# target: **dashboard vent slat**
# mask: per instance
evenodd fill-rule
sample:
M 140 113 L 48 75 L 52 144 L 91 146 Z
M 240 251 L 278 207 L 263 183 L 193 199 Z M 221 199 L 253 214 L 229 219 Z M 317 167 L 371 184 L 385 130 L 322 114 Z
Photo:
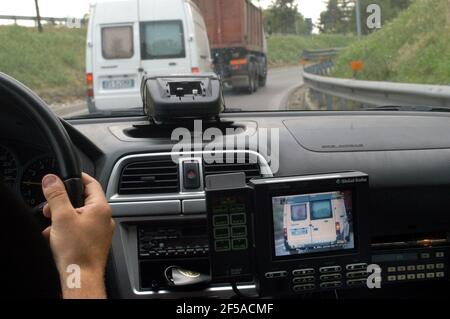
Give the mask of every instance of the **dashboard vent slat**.
M 165 156 L 163 157 L 156 157 L 153 159 L 137 162 L 130 163 L 123 168 L 119 183 L 119 195 L 151 195 L 158 194 L 179 193 L 179 178 L 178 165 L 172 161 L 171 156 Z

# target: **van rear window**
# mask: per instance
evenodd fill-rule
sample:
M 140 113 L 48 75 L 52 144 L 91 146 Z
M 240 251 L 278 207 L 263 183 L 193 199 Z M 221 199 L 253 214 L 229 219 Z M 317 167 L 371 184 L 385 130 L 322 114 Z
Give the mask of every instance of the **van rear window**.
M 307 219 L 307 212 L 305 203 L 300 205 L 295 205 L 291 206 L 291 220 L 295 222 L 298 221 L 303 221 Z
M 141 51 L 142 59 L 160 59 L 179 58 L 183 58 L 186 56 L 185 51 L 185 46 L 183 26 L 181 21 L 153 21 L 151 22 L 145 22 L 141 23 L 141 42 L 142 40 Z
M 328 199 L 323 201 L 315 201 L 311 202 L 311 219 L 314 220 L 323 219 L 327 219 L 332 218 L 332 212 L 331 203 Z
M 102 27 L 102 54 L 105 59 L 127 59 L 133 57 L 134 53 L 133 34 L 133 30 L 132 26 L 116 26 L 112 27 Z

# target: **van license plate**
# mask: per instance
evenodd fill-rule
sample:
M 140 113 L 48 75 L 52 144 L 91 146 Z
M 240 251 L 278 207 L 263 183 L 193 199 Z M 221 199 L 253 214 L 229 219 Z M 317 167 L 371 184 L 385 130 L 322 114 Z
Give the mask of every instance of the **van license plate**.
M 292 229 L 291 234 L 293 235 L 291 236 L 296 236 L 307 235 L 308 233 L 308 228 L 300 228 L 298 229 Z
M 134 88 L 135 84 L 135 83 L 134 79 L 123 79 L 121 80 L 105 80 L 102 82 L 102 86 L 104 90 L 114 90 L 129 89 Z

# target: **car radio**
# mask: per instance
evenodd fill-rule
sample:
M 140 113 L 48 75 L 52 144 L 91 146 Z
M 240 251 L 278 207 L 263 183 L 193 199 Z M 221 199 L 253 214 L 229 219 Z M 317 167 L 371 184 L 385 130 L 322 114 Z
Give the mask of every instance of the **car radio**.
M 208 212 L 208 230 L 210 238 L 210 262 L 212 279 L 216 281 L 237 282 L 251 278 L 257 283 L 257 289 L 260 296 L 285 296 L 308 292 L 350 288 L 367 285 L 367 269 L 370 259 L 368 229 L 368 203 L 369 179 L 367 175 L 358 172 L 323 175 L 256 179 L 246 185 L 244 175 L 234 174 L 206 177 L 206 193 Z

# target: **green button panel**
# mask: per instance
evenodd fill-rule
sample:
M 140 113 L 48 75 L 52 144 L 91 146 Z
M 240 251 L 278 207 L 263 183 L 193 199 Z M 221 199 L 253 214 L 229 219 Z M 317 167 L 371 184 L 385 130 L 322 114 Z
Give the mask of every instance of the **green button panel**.
M 229 216 L 227 215 L 218 215 L 213 217 L 213 222 L 214 226 L 228 226 L 229 224 Z
M 235 238 L 236 237 L 246 237 L 247 235 L 247 228 L 244 224 L 243 226 L 233 226 L 231 229 L 231 237 Z
M 226 238 L 227 240 L 230 236 L 230 234 L 229 227 L 219 227 L 214 229 L 214 238 L 217 239 L 221 239 Z
M 233 239 L 232 242 L 232 249 L 235 250 L 246 250 L 248 247 L 248 243 L 246 238 L 240 238 L 238 239 Z
M 224 240 L 216 240 L 215 243 L 215 250 L 218 252 L 230 251 L 231 249 L 230 240 L 228 239 Z
M 235 214 L 232 214 L 231 216 L 231 220 L 230 224 L 233 225 L 241 225 L 246 224 L 246 214 L 244 213 L 239 213 Z

